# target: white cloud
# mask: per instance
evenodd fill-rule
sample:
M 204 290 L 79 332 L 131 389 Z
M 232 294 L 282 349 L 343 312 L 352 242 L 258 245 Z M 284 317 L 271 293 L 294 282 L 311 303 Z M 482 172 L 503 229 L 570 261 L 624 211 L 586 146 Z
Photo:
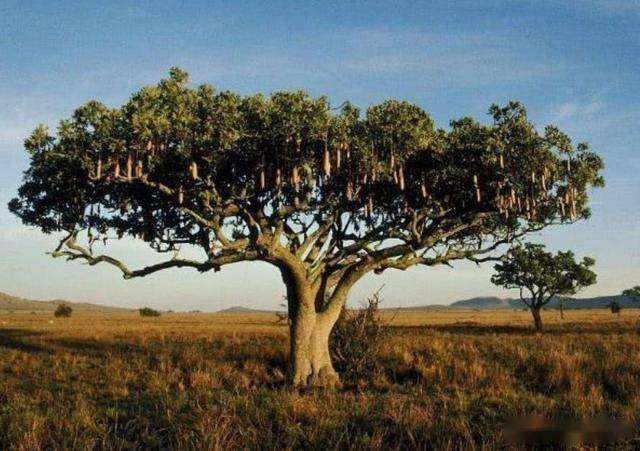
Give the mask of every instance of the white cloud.
M 22 142 L 30 133 L 38 123 L 48 123 L 53 126 L 55 115 L 56 103 L 53 102 L 50 95 L 41 94 L 37 92 L 26 92 L 16 91 L 14 92 L 0 92 L 3 107 L 0 111 L 0 152 L 14 152 L 22 150 Z
M 552 112 L 552 116 L 556 121 L 579 120 L 587 119 L 592 117 L 596 114 L 601 112 L 605 109 L 606 105 L 604 101 L 597 99 L 592 99 L 585 102 L 581 102 L 574 100 L 564 102 L 554 107 Z

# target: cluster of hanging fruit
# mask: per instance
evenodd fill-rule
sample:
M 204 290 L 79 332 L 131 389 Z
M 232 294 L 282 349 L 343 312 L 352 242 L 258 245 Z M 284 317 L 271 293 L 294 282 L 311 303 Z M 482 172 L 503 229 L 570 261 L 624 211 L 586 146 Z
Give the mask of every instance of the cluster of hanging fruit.
M 273 187 L 279 190 L 285 186 L 293 190 L 293 203 L 297 208 L 300 204 L 300 195 L 305 195 L 309 201 L 315 184 L 322 186 L 327 180 L 341 171 L 345 164 L 351 161 L 351 144 L 346 140 L 341 140 L 330 147 L 328 135 L 324 139 L 321 161 L 321 171 L 315 179 L 300 162 L 302 140 L 298 137 L 287 139 L 287 147 L 293 143 L 294 157 L 285 165 L 282 158 L 270 167 L 263 159 L 258 169 L 257 184 L 261 190 L 269 190 L 269 180 L 273 181 Z M 497 211 L 507 219 L 511 216 L 523 215 L 529 220 L 535 219 L 540 207 L 550 203 L 548 188 L 552 180 L 552 172 L 546 166 L 541 172 L 531 171 L 528 182 L 519 188 L 505 179 L 497 184 L 493 201 Z M 166 143 L 149 141 L 138 149 L 129 150 L 124 158 L 118 155 L 110 155 L 104 163 L 99 153 L 96 158 L 94 180 L 125 180 L 130 181 L 144 176 L 152 159 L 166 149 Z M 344 187 L 344 199 L 348 202 L 360 202 L 365 217 L 371 217 L 374 211 L 374 199 L 370 193 L 364 193 L 363 187 L 376 182 L 382 169 L 377 160 L 375 150 L 372 143 L 373 165 L 367 170 L 353 171 L 352 166 L 348 165 L 349 176 Z M 570 183 L 556 201 L 562 217 L 574 220 L 577 216 L 577 190 Z M 389 174 L 399 191 L 405 191 L 407 185 L 404 162 L 398 162 L 394 152 L 387 153 Z M 418 194 L 423 199 L 430 197 L 425 173 L 415 174 L 411 179 L 419 183 Z M 479 174 L 474 174 L 472 178 L 475 201 L 480 204 L 484 198 Z M 199 168 L 196 161 L 190 160 L 187 170 L 191 180 L 199 180 Z M 185 202 L 185 190 L 182 184 L 175 189 L 177 203 L 181 205 Z M 501 152 L 498 159 L 500 170 L 505 171 L 505 158 Z M 571 158 L 566 161 L 568 175 L 571 170 Z
M 505 180 L 497 183 L 497 194 L 494 200 L 495 205 L 499 213 L 507 219 L 511 216 L 523 215 L 529 220 L 535 220 L 541 207 L 549 207 L 553 201 L 549 196 L 549 187 L 553 182 L 553 174 L 546 165 L 541 172 L 531 171 L 526 184 L 518 189 L 515 185 Z M 575 220 L 577 216 L 577 191 L 570 183 L 565 189 L 564 195 L 557 195 L 557 201 L 562 217 Z M 477 203 L 482 201 L 482 193 L 479 186 L 478 175 L 473 175 L 473 182 Z M 498 162 L 502 171 L 505 167 L 504 156 L 500 154 Z M 570 176 L 570 158 L 567 162 L 567 172 Z
M 293 190 L 293 202 L 295 206 L 299 207 L 299 199 L 298 194 L 304 192 L 309 201 L 314 187 L 322 187 L 333 177 L 346 174 L 346 180 L 343 185 L 343 197 L 346 202 L 361 202 L 361 207 L 365 216 L 370 217 L 374 210 L 374 199 L 370 193 L 365 193 L 364 187 L 377 181 L 381 169 L 374 157 L 374 162 L 369 169 L 356 169 L 356 165 L 352 160 L 352 144 L 348 138 L 336 139 L 332 144 L 327 133 L 323 139 L 320 156 L 318 161 L 320 169 L 315 175 L 309 172 L 309 167 L 300 163 L 301 140 L 290 138 L 295 144 L 295 151 L 292 159 L 282 158 L 278 159 L 273 167 L 262 162 L 258 169 L 257 179 L 259 188 L 263 190 L 269 189 L 269 179 L 273 180 L 274 186 L 278 191 L 286 185 Z M 395 156 L 391 153 L 389 164 L 393 174 L 393 180 L 400 190 L 404 192 L 406 184 L 404 164 L 396 164 Z M 422 183 L 422 189 L 423 197 L 427 196 L 426 184 L 423 178 Z M 267 176 L 272 173 L 272 177 Z
M 155 154 L 157 148 L 160 152 L 164 150 L 164 143 L 154 147 L 152 140 L 148 141 L 144 150 L 140 149 L 133 149 L 128 151 L 125 159 L 122 155 L 114 154 L 110 155 L 104 163 L 102 156 L 99 152 L 96 158 L 96 166 L 94 175 L 90 178 L 94 180 L 101 180 L 112 181 L 121 179 L 122 177 L 128 180 L 144 176 L 145 170 L 145 161 L 147 168 L 149 162 Z
M 154 158 L 162 154 L 166 150 L 167 145 L 164 141 L 148 140 L 145 145 L 140 146 L 136 149 L 131 149 L 125 154 L 111 154 L 104 162 L 101 153 L 96 155 L 95 172 L 89 177 L 93 180 L 110 182 L 117 181 L 131 181 L 135 179 L 144 177 L 148 172 Z M 193 180 L 199 179 L 199 168 L 196 161 L 191 160 L 188 166 L 188 172 Z M 176 188 L 176 198 L 179 204 L 184 204 L 185 188 L 181 185 Z
M 564 195 L 558 197 L 558 204 L 559 204 L 561 213 L 563 217 L 569 217 L 572 221 L 576 219 L 578 213 L 577 210 L 577 196 L 578 198 L 576 187 L 569 183 L 565 190 Z M 566 159 L 567 170 L 567 174 L 571 175 L 571 158 Z

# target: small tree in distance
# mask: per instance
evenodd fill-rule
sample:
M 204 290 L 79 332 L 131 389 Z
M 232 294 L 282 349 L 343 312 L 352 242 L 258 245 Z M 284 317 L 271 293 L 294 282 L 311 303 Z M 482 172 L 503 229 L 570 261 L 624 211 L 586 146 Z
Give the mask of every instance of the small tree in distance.
M 596 283 L 596 274 L 589 269 L 595 264 L 595 260 L 587 256 L 580 262 L 576 262 L 572 251 L 559 252 L 555 255 L 545 250 L 545 245 L 526 243 L 525 245 L 512 248 L 505 256 L 504 260 L 495 265 L 496 274 L 492 276 L 491 280 L 494 284 L 511 289 L 516 288 L 520 290 L 520 298 L 529 308 L 533 316 L 535 331 L 542 331 L 543 327 L 540 310 L 557 295 L 574 295 L 582 288 Z
M 140 308 L 139 311 L 140 316 L 145 317 L 157 317 L 162 316 L 160 312 L 149 307 L 143 307 L 145 308 Z
M 638 285 L 633 287 L 622 291 L 622 295 L 631 297 L 634 301 L 639 301 L 640 299 L 640 285 Z
M 68 305 L 64 303 L 58 305 L 54 312 L 54 316 L 57 317 L 64 317 L 62 318 L 70 317 L 72 313 L 73 309 Z

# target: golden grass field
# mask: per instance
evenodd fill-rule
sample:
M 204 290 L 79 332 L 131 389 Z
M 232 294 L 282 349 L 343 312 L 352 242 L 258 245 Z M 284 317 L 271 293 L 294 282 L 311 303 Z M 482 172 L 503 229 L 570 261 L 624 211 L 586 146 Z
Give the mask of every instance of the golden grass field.
M 492 449 L 505 447 L 504 424 L 511 418 L 537 414 L 556 419 L 587 419 L 602 415 L 623 419 L 633 424 L 633 435 L 615 447 L 633 449 L 640 447 L 640 310 L 625 310 L 618 316 L 606 311 L 568 310 L 563 321 L 555 310 L 542 312 L 548 330 L 543 334 L 533 334 L 528 311 L 431 311 L 382 313 L 393 327 L 381 350 L 381 368 L 365 383 L 335 391 L 293 391 L 283 384 L 287 358 L 287 328 L 271 314 L 166 314 L 158 318 L 142 318 L 136 314 L 74 313 L 71 318 L 58 319 L 47 313 L 0 313 L 0 449 L 222 449 L 237 448 L 380 449 L 419 448 L 452 449 Z

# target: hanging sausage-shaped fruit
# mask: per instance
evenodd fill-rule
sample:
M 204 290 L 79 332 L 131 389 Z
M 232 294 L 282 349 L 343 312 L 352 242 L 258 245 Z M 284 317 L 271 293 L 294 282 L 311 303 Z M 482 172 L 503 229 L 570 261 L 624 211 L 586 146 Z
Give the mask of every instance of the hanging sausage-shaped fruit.
M 183 204 L 184 200 L 184 191 L 182 185 L 180 185 L 178 189 L 178 202 L 181 206 Z
M 327 176 L 327 177 L 331 175 L 331 165 L 330 156 L 328 148 L 328 132 L 325 138 L 324 144 L 323 163 L 323 167 L 324 175 Z
M 336 169 L 340 169 L 341 163 L 341 150 L 342 144 L 340 143 L 337 148 L 336 151 Z
M 375 145 L 373 141 L 371 143 L 371 166 L 372 178 L 372 182 L 375 182 L 377 179 L 377 160 L 376 156 Z
M 421 194 L 423 198 L 427 198 L 428 192 L 427 194 L 427 189 L 425 179 L 425 178 L 423 175 L 421 182 Z
M 191 161 L 190 166 L 190 170 L 191 176 L 193 180 L 197 180 L 198 178 L 198 166 L 196 162 L 195 161 Z
M 132 152 L 130 151 L 128 152 L 127 163 L 127 179 L 130 180 L 132 179 L 133 165 L 133 159 Z
M 481 192 L 479 186 L 478 178 L 477 174 L 474 174 L 473 179 L 474 188 L 475 190 L 476 200 L 478 203 L 481 202 L 482 198 L 481 197 Z
M 96 172 L 96 178 L 99 179 L 101 178 L 102 174 L 102 159 L 100 155 L 98 155 L 97 165 Z
M 294 166 L 292 170 L 292 183 L 297 190 L 300 180 L 300 179 L 297 166 Z
M 260 175 L 259 173 L 260 183 L 260 187 L 261 189 L 265 189 L 266 185 L 266 178 L 265 169 L 263 165 L 260 169 Z
M 276 170 L 276 185 L 279 189 L 280 188 L 282 181 L 282 177 L 281 170 L 282 169 L 278 168 Z
M 405 183 L 404 172 L 403 166 L 401 165 L 398 172 L 399 174 L 398 173 L 399 184 L 400 190 L 404 191 L 405 187 Z
M 136 177 L 142 177 L 143 175 L 143 163 L 141 159 L 139 159 L 138 161 L 137 159 L 136 169 L 135 174 L 136 172 Z
M 501 169 L 504 169 L 505 165 L 504 164 L 504 157 L 502 153 L 500 153 L 499 156 L 499 164 Z

